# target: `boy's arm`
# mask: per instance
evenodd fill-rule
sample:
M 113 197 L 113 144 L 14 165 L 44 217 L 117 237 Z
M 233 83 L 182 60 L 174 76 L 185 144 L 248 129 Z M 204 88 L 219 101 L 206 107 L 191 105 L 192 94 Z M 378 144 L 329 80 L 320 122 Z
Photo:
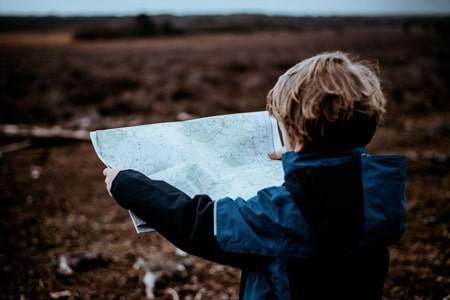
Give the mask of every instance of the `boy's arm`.
M 176 246 L 185 251 L 212 261 L 240 268 L 246 268 L 263 264 L 268 262 L 271 258 L 255 255 L 228 252 L 221 249 L 213 232 L 214 224 L 214 202 L 206 195 L 199 195 L 192 198 L 181 191 L 163 181 L 152 180 L 137 171 L 127 170 L 118 172 L 110 171 L 115 176 L 107 176 L 106 182 L 111 181 L 111 193 L 120 206 L 132 211 Z

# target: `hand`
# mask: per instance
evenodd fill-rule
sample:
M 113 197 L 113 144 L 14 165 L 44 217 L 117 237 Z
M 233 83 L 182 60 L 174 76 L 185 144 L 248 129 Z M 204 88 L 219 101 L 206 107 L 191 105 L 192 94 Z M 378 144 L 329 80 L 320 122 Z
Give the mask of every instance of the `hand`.
M 276 152 L 272 152 L 268 153 L 269 158 L 273 160 L 281 160 L 282 154 L 286 152 L 286 148 L 283 146 L 280 150 Z
M 103 175 L 106 177 L 105 180 L 107 192 L 108 192 L 111 197 L 112 195 L 110 190 L 113 181 L 119 172 L 123 170 L 119 169 L 116 169 L 106 168 L 103 171 Z

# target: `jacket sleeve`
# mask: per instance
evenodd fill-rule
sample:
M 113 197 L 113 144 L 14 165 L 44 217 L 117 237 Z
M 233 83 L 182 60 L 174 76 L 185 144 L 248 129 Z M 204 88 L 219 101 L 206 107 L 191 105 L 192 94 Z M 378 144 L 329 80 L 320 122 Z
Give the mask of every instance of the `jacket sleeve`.
M 120 206 L 130 210 L 145 221 L 157 231 L 176 246 L 189 253 L 216 262 L 240 268 L 256 267 L 268 262 L 271 258 L 255 255 L 229 252 L 221 249 L 214 234 L 214 202 L 206 195 L 198 195 L 192 198 L 183 192 L 163 181 L 153 180 L 139 172 L 132 170 L 125 170 L 118 173 L 112 184 L 111 193 Z

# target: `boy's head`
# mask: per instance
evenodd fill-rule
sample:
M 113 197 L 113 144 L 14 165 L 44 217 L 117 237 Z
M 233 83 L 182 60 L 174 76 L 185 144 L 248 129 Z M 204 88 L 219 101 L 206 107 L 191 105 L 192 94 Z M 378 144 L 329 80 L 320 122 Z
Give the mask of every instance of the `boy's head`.
M 374 70 L 365 63 L 356 61 L 340 51 L 318 55 L 302 61 L 291 68 L 281 76 L 267 97 L 267 109 L 283 126 L 289 139 L 295 143 L 301 143 L 306 151 L 326 151 L 349 147 L 367 145 L 375 132 L 377 124 L 385 110 L 384 106 L 386 101 L 382 92 L 378 78 Z

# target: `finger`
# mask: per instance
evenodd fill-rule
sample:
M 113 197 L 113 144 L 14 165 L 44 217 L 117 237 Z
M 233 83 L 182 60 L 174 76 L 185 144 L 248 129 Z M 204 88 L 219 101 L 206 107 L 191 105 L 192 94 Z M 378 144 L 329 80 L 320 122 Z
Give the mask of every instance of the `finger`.
M 103 171 L 103 175 L 106 176 L 107 176 L 107 171 L 108 173 L 109 168 L 105 168 Z
M 272 152 L 268 153 L 269 158 L 271 158 L 273 160 L 281 160 L 282 153 L 281 151 L 279 152 Z

